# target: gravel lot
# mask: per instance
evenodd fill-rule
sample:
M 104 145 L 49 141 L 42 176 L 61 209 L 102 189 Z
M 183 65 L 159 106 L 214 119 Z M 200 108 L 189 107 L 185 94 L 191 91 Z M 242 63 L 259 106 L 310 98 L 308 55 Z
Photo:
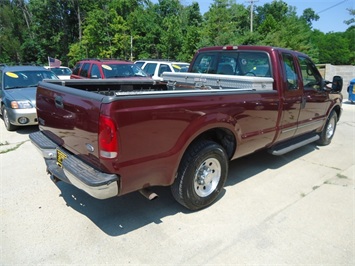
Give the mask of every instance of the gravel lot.
M 138 193 L 107 200 L 97 200 L 70 185 L 61 182 L 55 185 L 46 173 L 43 159 L 28 139 L 28 134 L 37 130 L 37 127 L 24 128 L 14 132 L 7 132 L 1 119 L 0 160 L 0 189 L 1 197 L 0 220 L 0 265 L 44 265 L 57 264 L 96 265 L 100 264 L 131 265 L 244 265 L 277 264 L 298 265 L 302 264 L 325 265 L 355 265 L 355 191 L 354 186 L 355 166 L 355 106 L 346 101 L 343 106 L 344 111 L 331 146 L 321 147 L 311 144 L 280 157 L 261 152 L 231 162 L 229 178 L 222 196 L 213 206 L 198 212 L 189 212 L 174 201 L 168 188 L 157 188 L 158 199 L 150 202 Z

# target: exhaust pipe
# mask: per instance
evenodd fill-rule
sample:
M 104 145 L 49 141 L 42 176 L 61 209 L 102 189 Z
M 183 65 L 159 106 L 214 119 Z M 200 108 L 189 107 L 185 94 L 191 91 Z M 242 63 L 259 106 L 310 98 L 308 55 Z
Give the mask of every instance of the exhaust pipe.
M 158 196 L 157 194 L 152 191 L 148 188 L 144 188 L 138 191 L 145 197 L 150 200 L 153 200 L 157 198 Z

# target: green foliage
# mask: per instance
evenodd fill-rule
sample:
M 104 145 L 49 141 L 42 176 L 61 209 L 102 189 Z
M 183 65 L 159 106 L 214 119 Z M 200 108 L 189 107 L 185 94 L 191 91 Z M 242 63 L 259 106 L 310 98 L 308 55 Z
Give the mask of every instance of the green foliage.
M 47 64 L 47 56 L 58 58 L 66 65 L 72 66 L 80 59 L 89 57 L 108 58 L 119 58 L 135 60 L 147 58 L 166 58 L 190 62 L 197 49 L 206 46 L 232 44 L 236 45 L 245 44 L 278 46 L 298 50 L 308 54 L 318 63 L 345 64 L 355 64 L 355 12 L 352 8 L 348 11 L 353 18 L 343 22 L 350 26 L 346 32 L 332 33 L 325 34 L 316 30 L 312 30 L 312 22 L 318 20 L 319 16 L 310 8 L 304 10 L 302 16 L 297 16 L 295 8 L 281 0 L 277 0 L 258 6 L 256 2 L 253 6 L 253 32 L 250 31 L 250 6 L 239 4 L 234 0 L 214 0 L 206 13 L 202 15 L 197 1 L 185 7 L 180 0 L 158 0 L 153 3 L 149 0 L 0 0 L 0 62 L 28 63 Z

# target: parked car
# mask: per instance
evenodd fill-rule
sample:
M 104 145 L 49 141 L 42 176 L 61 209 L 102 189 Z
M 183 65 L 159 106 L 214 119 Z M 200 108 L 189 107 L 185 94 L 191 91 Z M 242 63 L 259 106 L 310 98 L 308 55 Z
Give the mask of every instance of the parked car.
M 155 80 L 160 81 L 164 80 L 161 76 L 163 72 L 187 72 L 187 71 L 189 67 L 189 63 L 181 62 L 175 62 L 163 60 L 140 60 L 135 62 L 135 64 L 142 68 L 143 70 Z
M 355 100 L 355 78 L 353 79 L 349 82 L 349 84 L 347 88 L 348 96 L 348 100 L 353 104 Z
M 58 79 L 58 77 L 51 71 L 43 67 L 35 66 L 12 66 L 0 65 L 0 98 L 1 106 L 0 110 L 6 129 L 10 131 L 14 130 L 19 126 L 35 125 L 38 124 L 36 109 L 36 90 L 38 82 L 44 79 Z
M 70 78 L 73 79 L 85 79 L 89 78 L 94 79 L 124 78 L 133 78 L 131 77 L 146 79 L 150 79 L 148 75 L 140 68 L 131 61 L 127 61 L 111 59 L 107 59 L 103 60 L 99 59 L 85 59 L 76 63 L 72 74 Z
M 72 70 L 70 68 L 62 66 L 58 67 L 54 67 L 44 66 L 45 68 L 50 70 L 60 79 L 70 79 L 71 73 L 72 75 Z

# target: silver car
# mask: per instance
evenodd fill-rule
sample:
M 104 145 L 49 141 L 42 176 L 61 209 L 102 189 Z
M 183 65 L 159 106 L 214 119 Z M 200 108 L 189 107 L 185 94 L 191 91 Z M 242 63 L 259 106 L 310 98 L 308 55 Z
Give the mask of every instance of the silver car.
M 44 79 L 59 79 L 53 72 L 42 67 L 34 66 L 12 66 L 0 65 L 0 73 L 1 77 L 0 84 L 1 87 L 0 94 L 1 109 L 0 110 L 5 126 L 9 131 L 13 131 L 19 126 L 38 125 L 36 110 L 36 91 L 38 82 Z

